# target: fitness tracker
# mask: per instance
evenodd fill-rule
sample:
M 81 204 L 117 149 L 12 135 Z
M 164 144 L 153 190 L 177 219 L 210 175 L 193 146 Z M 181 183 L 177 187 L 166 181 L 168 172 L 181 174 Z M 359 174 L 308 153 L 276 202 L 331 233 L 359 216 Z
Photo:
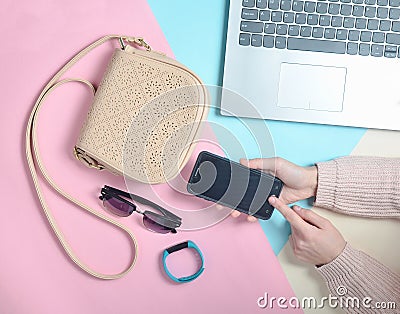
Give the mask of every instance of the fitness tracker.
M 164 269 L 169 278 L 176 282 L 180 283 L 189 282 L 195 279 L 200 276 L 200 275 L 204 270 L 204 259 L 201 251 L 197 245 L 193 242 L 189 240 L 184 242 L 183 242 L 170 247 L 164 250 L 162 258 L 163 264 Z M 181 250 L 186 248 L 192 248 L 196 250 L 199 255 L 201 259 L 201 265 L 199 269 L 195 274 L 188 276 L 178 278 L 171 274 L 171 273 L 168 269 L 166 264 L 166 260 L 167 256 L 173 253 Z

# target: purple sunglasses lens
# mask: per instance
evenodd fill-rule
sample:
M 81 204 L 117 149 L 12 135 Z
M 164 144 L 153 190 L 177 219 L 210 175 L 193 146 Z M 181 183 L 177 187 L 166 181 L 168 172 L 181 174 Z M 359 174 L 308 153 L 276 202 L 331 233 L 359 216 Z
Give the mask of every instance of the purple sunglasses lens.
M 146 216 L 143 216 L 143 223 L 146 228 L 152 231 L 159 233 L 165 234 L 170 232 L 171 230 L 171 228 L 166 227 L 154 221 L 150 218 Z
M 129 216 L 136 209 L 132 207 L 134 206 L 128 204 L 113 197 L 112 197 L 108 199 L 104 198 L 103 201 L 103 206 L 111 213 L 118 216 L 125 217 Z

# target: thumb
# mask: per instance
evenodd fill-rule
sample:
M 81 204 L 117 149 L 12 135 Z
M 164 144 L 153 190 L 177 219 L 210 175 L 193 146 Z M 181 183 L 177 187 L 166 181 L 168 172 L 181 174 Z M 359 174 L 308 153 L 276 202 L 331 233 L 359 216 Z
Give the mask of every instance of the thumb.
M 325 228 L 327 224 L 329 221 L 311 210 L 302 208 L 302 207 L 295 205 L 292 207 L 295 212 L 304 220 L 321 229 Z

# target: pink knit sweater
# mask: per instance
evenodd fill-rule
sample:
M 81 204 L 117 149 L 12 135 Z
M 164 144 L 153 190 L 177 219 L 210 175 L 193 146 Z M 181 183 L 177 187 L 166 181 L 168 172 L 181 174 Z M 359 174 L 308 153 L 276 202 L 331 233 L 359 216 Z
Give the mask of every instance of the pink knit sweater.
M 327 162 L 317 164 L 318 172 L 318 185 L 315 206 L 325 208 L 348 215 L 378 218 L 400 218 L 400 159 L 369 157 L 344 157 Z M 332 295 L 339 297 L 338 290 L 341 286 L 346 288 L 347 292 L 344 297 L 357 297 L 361 302 L 366 297 L 371 298 L 370 304 L 371 308 L 364 307 L 344 309 L 349 313 L 400 313 L 400 276 L 365 253 L 354 248 L 348 243 L 342 253 L 331 262 L 316 269 L 325 280 Z M 374 309 L 375 302 L 386 302 L 388 301 L 396 302 L 396 309 Z M 400 245 L 396 241 L 394 249 L 399 251 Z

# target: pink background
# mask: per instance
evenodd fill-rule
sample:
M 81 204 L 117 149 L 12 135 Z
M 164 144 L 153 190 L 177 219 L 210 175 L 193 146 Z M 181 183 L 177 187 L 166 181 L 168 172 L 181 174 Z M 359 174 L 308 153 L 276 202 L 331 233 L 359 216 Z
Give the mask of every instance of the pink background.
M 250 224 L 241 219 L 228 218 L 211 228 L 165 236 L 151 233 L 141 226 L 139 215 L 119 220 L 135 233 L 139 246 L 136 266 L 126 277 L 115 281 L 104 281 L 90 277 L 75 266 L 68 258 L 55 238 L 39 205 L 28 171 L 25 155 L 24 137 L 27 118 L 36 98 L 45 84 L 60 66 L 86 45 L 104 35 L 112 33 L 143 36 L 157 50 L 173 55 L 146 2 L 141 0 L 121 1 L 45 1 L 21 1 L 3 0 L 1 5 L 0 28 L 2 42 L 0 82 L 3 108 L 0 129 L 2 136 L 1 172 L 2 212 L 0 223 L 0 313 L 173 313 L 250 313 L 265 311 L 257 307 L 256 300 L 266 292 L 274 297 L 294 295 L 259 224 Z M 73 158 L 72 149 L 91 100 L 90 92 L 82 86 L 71 83 L 55 91 L 48 99 L 39 118 L 39 144 L 44 162 L 49 172 L 66 191 L 99 211 L 103 211 L 97 198 L 100 187 L 105 184 L 124 188 L 123 180 L 110 174 L 87 169 Z M 89 215 L 61 199 L 45 188 L 46 198 L 67 239 L 81 259 L 101 272 L 112 272 L 122 270 L 131 256 L 128 240 L 121 232 Z M 187 239 L 193 240 L 204 251 L 206 271 L 196 280 L 186 284 L 175 284 L 166 277 L 161 268 L 161 252 L 165 248 Z M 69 77 L 82 77 L 98 83 L 115 45 L 109 43 L 92 53 L 69 73 Z M 182 253 L 182 259 L 188 262 L 180 271 L 185 272 L 194 269 L 189 257 Z M 177 264 L 170 266 L 176 270 L 183 262 L 175 258 Z

